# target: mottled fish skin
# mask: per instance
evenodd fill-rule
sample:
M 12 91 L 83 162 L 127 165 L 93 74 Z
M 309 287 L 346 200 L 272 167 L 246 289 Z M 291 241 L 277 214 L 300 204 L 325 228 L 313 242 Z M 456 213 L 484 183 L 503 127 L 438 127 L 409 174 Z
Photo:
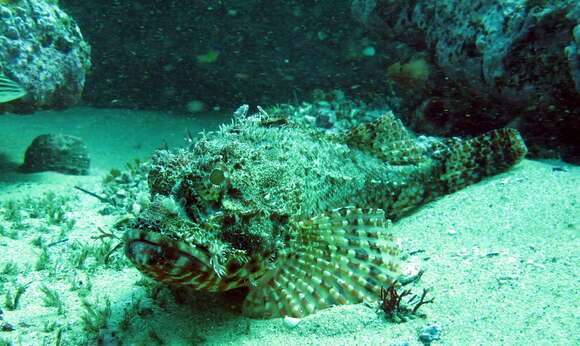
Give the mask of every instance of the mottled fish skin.
M 380 288 L 399 278 L 398 248 L 389 231 L 390 220 L 396 220 L 429 201 L 512 167 L 524 157 L 526 148 L 518 132 L 511 129 L 497 130 L 469 140 L 415 138 L 391 112 L 373 123 L 356 127 L 342 136 L 330 136 L 316 129 L 293 124 L 286 119 L 272 119 L 263 114 L 237 119 L 231 124 L 205 136 L 189 149 L 156 152 L 149 178 L 152 202 L 127 228 L 124 239 L 126 255 L 144 274 L 160 282 L 208 291 L 223 291 L 243 286 L 251 287 L 242 309 L 250 316 L 263 318 L 283 316 L 302 317 L 331 306 L 379 299 Z

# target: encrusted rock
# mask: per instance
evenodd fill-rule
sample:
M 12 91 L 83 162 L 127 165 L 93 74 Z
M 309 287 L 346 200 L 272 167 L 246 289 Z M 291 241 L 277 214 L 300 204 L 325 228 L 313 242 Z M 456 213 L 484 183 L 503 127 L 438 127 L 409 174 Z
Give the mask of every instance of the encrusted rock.
M 580 2 L 572 0 L 542 1 L 500 0 L 495 1 L 471 0 L 434 1 L 430 0 L 401 1 L 352 0 L 354 17 L 382 36 L 387 75 L 392 82 L 401 102 L 389 102 L 393 108 L 414 131 L 437 136 L 476 135 L 486 130 L 508 125 L 521 131 L 530 147 L 532 156 L 547 157 L 546 149 L 557 150 L 566 161 L 579 162 L 580 158 L 577 136 L 580 125 L 578 96 L 580 92 Z
M 77 137 L 59 134 L 47 134 L 36 137 L 27 149 L 25 156 L 24 164 L 20 167 L 21 171 L 28 173 L 46 171 L 55 171 L 67 174 L 80 175 L 87 175 L 89 170 L 90 162 L 86 146 L 81 139 Z
M 406 44 L 419 45 L 433 57 L 432 62 L 444 73 L 445 77 L 459 83 L 465 90 L 484 98 L 494 99 L 517 106 L 529 107 L 541 102 L 548 103 L 562 94 L 555 85 L 566 86 L 573 89 L 572 79 L 577 78 L 569 63 L 573 48 L 569 49 L 568 58 L 563 48 L 575 42 L 573 28 L 580 23 L 580 5 L 576 2 L 567 0 L 557 1 L 527 1 L 501 0 L 493 2 L 478 0 L 456 0 L 449 4 L 442 4 L 428 0 L 410 2 L 393 1 L 382 4 L 377 3 L 372 14 L 381 18 L 383 28 L 389 37 L 401 37 Z M 399 59 L 411 59 L 404 51 L 392 53 Z
M 90 67 L 90 46 L 84 39 L 75 21 L 59 8 L 56 1 L 34 0 L 4 2 L 0 3 L 0 72 L 22 85 L 28 92 L 27 96 L 17 101 L 0 105 L 0 112 L 5 111 L 20 113 L 26 113 L 41 109 L 62 109 L 74 105 L 80 98 L 84 86 L 86 74 Z

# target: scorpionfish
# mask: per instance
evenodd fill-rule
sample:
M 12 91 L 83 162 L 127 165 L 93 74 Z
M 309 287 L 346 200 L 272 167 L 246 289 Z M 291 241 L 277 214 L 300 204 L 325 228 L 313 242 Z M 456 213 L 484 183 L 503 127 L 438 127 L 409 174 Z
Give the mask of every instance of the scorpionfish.
M 428 202 L 492 175 L 505 171 L 523 159 L 526 153 L 524 142 L 515 129 L 498 129 L 468 140 L 416 137 L 390 112 L 371 123 L 359 125 L 340 136 L 326 133 L 315 127 L 296 123 L 287 118 L 274 118 L 264 113 L 248 115 L 246 106 L 236 111 L 232 123 L 204 135 L 188 148 L 156 151 L 148 177 L 150 199 L 141 212 L 125 226 L 124 242 L 126 255 L 143 274 L 164 284 L 190 287 L 202 291 L 225 291 L 245 286 L 249 288 L 242 305 L 243 313 L 256 318 L 303 317 L 332 306 L 379 300 L 381 287 L 391 284 L 400 278 L 399 247 L 390 232 L 390 223 Z

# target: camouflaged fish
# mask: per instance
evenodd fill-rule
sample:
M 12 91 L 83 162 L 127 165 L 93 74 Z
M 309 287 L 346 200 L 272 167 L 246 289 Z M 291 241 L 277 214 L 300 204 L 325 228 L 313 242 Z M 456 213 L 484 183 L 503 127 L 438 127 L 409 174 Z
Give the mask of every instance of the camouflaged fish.
M 388 228 L 390 223 L 429 201 L 509 168 L 524 158 L 526 148 L 518 132 L 512 129 L 496 130 L 470 140 L 415 138 L 391 112 L 372 123 L 358 126 L 342 136 L 328 135 L 313 127 L 297 125 L 286 119 L 273 119 L 264 114 L 235 118 L 233 123 L 203 137 L 188 149 L 156 152 L 148 179 L 151 195 L 151 202 L 128 226 L 124 237 L 126 256 L 147 276 L 165 284 L 185 286 L 204 291 L 224 291 L 244 286 L 250 287 L 242 310 L 250 316 L 262 318 L 286 316 L 301 317 L 335 305 L 379 300 L 381 288 L 399 278 L 399 250 Z

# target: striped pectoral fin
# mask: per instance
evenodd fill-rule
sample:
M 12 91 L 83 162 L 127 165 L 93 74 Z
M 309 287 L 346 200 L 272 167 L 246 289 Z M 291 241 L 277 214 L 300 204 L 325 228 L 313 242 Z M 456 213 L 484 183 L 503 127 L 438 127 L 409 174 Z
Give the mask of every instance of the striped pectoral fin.
M 11 102 L 9 101 L 15 100 L 21 98 L 27 94 L 27 92 L 21 85 L 14 81 L 8 78 L 1 74 L 0 75 L 0 103 Z
M 295 317 L 302 317 L 335 305 L 360 303 L 366 300 L 378 300 L 381 286 L 385 286 L 397 279 L 399 275 L 398 247 L 394 242 L 388 230 L 389 222 L 385 219 L 384 212 L 378 209 L 362 209 L 349 207 L 335 210 L 321 216 L 299 223 L 301 236 L 293 247 L 276 261 L 274 271 L 257 281 L 250 291 L 244 303 L 244 312 L 252 317 L 265 318 L 288 316 Z

